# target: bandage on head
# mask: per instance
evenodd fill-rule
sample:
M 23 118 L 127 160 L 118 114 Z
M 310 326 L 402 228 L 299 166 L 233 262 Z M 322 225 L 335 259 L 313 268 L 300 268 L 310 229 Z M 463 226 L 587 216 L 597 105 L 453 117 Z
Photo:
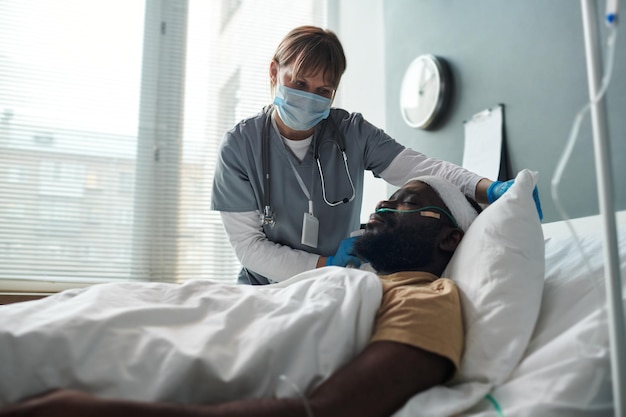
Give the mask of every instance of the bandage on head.
M 389 212 L 400 213 L 419 213 L 421 216 L 434 218 L 436 219 L 440 219 L 442 214 L 448 217 L 453 224 L 453 226 L 459 228 L 458 224 L 452 215 L 446 210 L 440 207 L 434 206 L 428 206 L 417 209 L 407 210 L 402 210 L 387 208 L 378 208 L 374 211 L 377 213 Z

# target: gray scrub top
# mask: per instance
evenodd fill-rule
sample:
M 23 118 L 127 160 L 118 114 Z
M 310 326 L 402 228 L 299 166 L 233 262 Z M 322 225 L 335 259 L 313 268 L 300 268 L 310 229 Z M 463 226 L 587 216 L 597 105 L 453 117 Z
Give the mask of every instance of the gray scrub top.
M 330 113 L 331 121 L 325 120 L 316 127 L 312 143 L 304 159 L 300 162 L 284 144 L 281 138 L 273 128 L 269 129 L 270 200 L 275 219 L 274 226 L 263 225 L 265 235 L 273 242 L 324 256 L 334 255 L 340 242 L 360 227 L 360 212 L 363 194 L 363 183 L 365 170 L 371 170 L 377 177 L 405 147 L 394 140 L 380 129 L 367 122 L 361 114 L 333 108 Z M 263 211 L 264 204 L 262 146 L 263 127 L 269 119 L 264 111 L 255 116 L 242 121 L 226 134 L 221 144 L 213 183 L 211 206 L 213 210 L 233 212 Z M 319 236 L 317 249 L 301 244 L 303 214 L 309 210 L 308 200 L 300 186 L 289 161 L 298 172 L 310 194 L 313 204 L 313 212 L 319 220 Z M 344 137 L 349 172 L 355 188 L 355 197 L 351 202 L 331 207 L 323 200 L 320 175 L 314 155 L 315 142 L 320 142 L 320 160 L 324 176 L 327 200 L 331 202 L 352 196 L 352 190 L 337 142 L 341 140 L 337 130 L 329 124 L 333 122 Z M 324 123 L 329 125 L 322 129 Z M 323 129 L 323 137 L 319 136 Z

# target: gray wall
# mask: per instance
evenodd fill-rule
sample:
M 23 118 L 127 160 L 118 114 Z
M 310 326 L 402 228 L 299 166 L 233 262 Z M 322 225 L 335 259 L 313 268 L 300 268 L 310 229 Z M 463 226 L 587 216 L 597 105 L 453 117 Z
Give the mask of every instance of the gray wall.
M 384 65 L 383 0 L 343 0 L 328 2 L 335 9 L 329 14 L 339 20 L 329 22 L 329 27 L 337 32 L 343 45 L 347 60 L 347 69 L 342 79 L 334 105 L 356 112 L 362 113 L 367 120 L 380 127 L 385 129 L 385 86 Z M 365 223 L 379 201 L 389 197 L 389 190 L 386 182 L 367 173 L 364 178 L 364 185 L 361 215 L 361 221 Z
M 588 93 L 580 2 L 571 0 L 385 0 L 383 4 L 386 88 L 386 130 L 402 143 L 426 154 L 460 164 L 463 156 L 463 122 L 477 112 L 502 103 L 505 109 L 505 137 L 508 154 L 510 175 L 514 176 L 521 169 L 528 168 L 539 172 L 539 190 L 544 212 L 544 222 L 561 220 L 551 197 L 551 183 L 557 163 L 564 149 L 576 114 L 588 100 Z M 432 131 L 412 129 L 403 122 L 399 109 L 399 91 L 405 69 L 417 55 L 429 53 L 445 58 L 451 67 L 455 85 L 450 112 L 440 127 Z M 559 188 L 562 203 L 571 217 L 598 214 L 596 181 L 590 120 L 588 114 L 581 127 L 577 143 Z M 616 209 L 626 209 L 626 55 L 625 33 L 618 34 L 612 82 L 607 97 L 608 118 L 611 143 Z M 604 0 L 598 4 L 599 17 L 603 15 Z M 604 44 L 607 37 L 602 23 L 601 36 Z M 625 14 L 626 5 L 622 1 L 620 13 Z

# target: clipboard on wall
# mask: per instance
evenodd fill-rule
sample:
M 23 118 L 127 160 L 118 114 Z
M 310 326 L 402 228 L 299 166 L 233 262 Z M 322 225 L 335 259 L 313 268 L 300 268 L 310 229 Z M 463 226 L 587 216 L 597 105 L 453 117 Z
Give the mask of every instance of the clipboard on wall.
M 483 110 L 464 122 L 464 150 L 462 166 L 471 171 L 488 179 L 505 181 L 509 179 L 508 159 L 504 134 L 504 105 L 501 104 L 495 107 Z

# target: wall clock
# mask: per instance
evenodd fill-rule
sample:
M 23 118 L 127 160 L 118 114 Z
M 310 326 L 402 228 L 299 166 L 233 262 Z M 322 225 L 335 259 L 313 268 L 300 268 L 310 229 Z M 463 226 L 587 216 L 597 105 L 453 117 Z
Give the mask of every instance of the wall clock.
M 405 73 L 400 92 L 400 106 L 403 119 L 410 126 L 415 128 L 426 129 L 432 128 L 448 110 L 449 106 L 452 84 L 451 75 L 447 64 L 444 59 L 428 54 L 418 56 L 412 61 Z

